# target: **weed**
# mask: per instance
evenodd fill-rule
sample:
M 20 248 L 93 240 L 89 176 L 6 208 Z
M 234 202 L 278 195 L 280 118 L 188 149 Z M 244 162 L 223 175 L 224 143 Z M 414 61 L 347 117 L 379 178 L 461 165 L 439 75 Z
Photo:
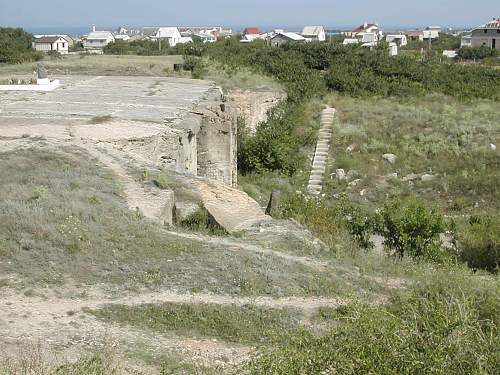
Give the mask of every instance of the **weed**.
M 273 341 L 285 330 L 297 327 L 298 312 L 294 310 L 263 308 L 250 305 L 238 306 L 234 305 L 194 304 L 176 304 L 169 303 L 160 305 L 150 304 L 134 307 L 119 305 L 109 305 L 103 309 L 88 311 L 99 318 L 107 321 L 130 325 L 150 330 L 156 333 L 164 333 L 173 332 L 184 335 L 198 335 L 206 337 L 216 337 L 232 342 L 255 343 L 263 344 Z
M 112 119 L 112 116 L 110 115 L 105 115 L 101 116 L 95 116 L 93 117 L 89 120 L 89 124 L 102 124 L 108 122 Z

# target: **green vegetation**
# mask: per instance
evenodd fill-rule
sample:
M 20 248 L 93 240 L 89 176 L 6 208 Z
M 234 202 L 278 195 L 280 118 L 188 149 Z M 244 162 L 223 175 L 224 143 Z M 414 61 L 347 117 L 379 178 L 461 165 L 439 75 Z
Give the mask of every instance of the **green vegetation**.
M 110 305 L 102 309 L 88 311 L 100 319 L 150 330 L 156 333 L 164 334 L 169 332 L 173 332 L 180 335 L 214 337 L 231 342 L 258 344 L 270 343 L 287 330 L 297 327 L 300 313 L 293 310 L 264 308 L 253 305 L 238 306 L 234 305 L 196 304 L 150 304 L 133 307 L 118 305 Z
M 382 210 L 377 216 L 378 225 L 376 232 L 384 238 L 384 244 L 390 252 L 399 257 L 409 256 L 431 260 L 439 260 L 443 258 L 442 251 L 442 244 L 439 236 L 444 233 L 445 229 L 444 217 L 438 209 L 434 208 L 429 208 L 423 203 L 413 197 L 404 202 L 397 200 L 386 203 Z
M 485 269 L 494 272 L 498 272 L 500 263 L 500 217 L 497 215 L 485 215 L 481 216 L 473 216 L 465 223 L 457 228 L 456 232 L 459 257 L 469 265 L 472 269 Z
M 43 55 L 41 52 L 35 51 L 32 47 L 33 36 L 20 28 L 6 28 L 0 27 L 0 63 L 5 63 L 14 64 L 32 61 L 37 61 L 42 59 Z
M 249 372 L 253 375 L 267 374 L 280 375 L 306 374 L 310 375 L 329 374 L 458 374 L 495 374 L 500 366 L 499 314 L 498 281 L 476 279 L 457 271 L 452 272 L 439 268 L 433 276 L 399 295 L 387 307 L 356 306 L 340 309 L 337 313 L 323 314 L 323 319 L 333 319 L 337 323 L 330 333 L 319 337 L 306 332 L 293 335 L 282 345 L 264 352 L 250 363 Z
M 464 47 L 459 49 L 458 53 L 458 57 L 463 59 L 470 60 L 482 60 L 489 57 L 498 57 L 498 50 L 490 48 L 485 46 L 479 47 Z

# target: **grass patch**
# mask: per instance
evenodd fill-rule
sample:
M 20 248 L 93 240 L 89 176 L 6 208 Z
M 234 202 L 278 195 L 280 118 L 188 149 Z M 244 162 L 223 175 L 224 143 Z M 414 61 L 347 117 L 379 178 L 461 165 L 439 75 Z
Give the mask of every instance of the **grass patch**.
M 351 374 L 495 374 L 500 365 L 499 353 L 498 280 L 478 278 L 464 272 L 446 272 L 433 276 L 415 286 L 410 292 L 401 294 L 387 307 L 354 306 L 340 310 L 322 312 L 321 319 L 332 319 L 339 322 L 331 332 L 321 337 L 305 332 L 293 335 L 282 345 L 268 351 L 264 351 L 249 364 L 249 373 L 254 375 L 267 374 L 303 374 L 316 375 L 328 373 Z
M 93 117 L 89 120 L 89 124 L 102 124 L 108 122 L 112 119 L 112 116 L 110 115 L 105 115 L 101 116 L 95 116 Z
M 251 305 L 238 306 L 234 305 L 196 304 L 180 304 L 166 303 L 164 304 L 150 304 L 134 307 L 119 305 L 110 305 L 102 309 L 88 311 L 97 317 L 106 321 L 129 325 L 143 329 L 150 330 L 157 334 L 173 333 L 190 337 L 197 336 L 218 338 L 231 342 L 257 344 L 269 343 L 273 341 L 285 331 L 297 327 L 300 314 L 297 310 L 264 308 Z

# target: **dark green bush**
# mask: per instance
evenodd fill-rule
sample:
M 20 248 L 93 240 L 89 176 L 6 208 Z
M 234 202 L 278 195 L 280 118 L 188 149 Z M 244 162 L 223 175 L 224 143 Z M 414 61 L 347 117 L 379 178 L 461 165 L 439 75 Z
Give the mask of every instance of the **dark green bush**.
M 470 218 L 469 222 L 465 225 L 460 226 L 456 234 L 459 258 L 464 261 L 472 268 L 477 269 L 484 269 L 493 272 L 498 272 L 500 261 L 500 219 L 498 215 L 492 216 L 475 216 Z
M 486 46 L 482 46 L 480 47 L 464 47 L 459 49 L 458 53 L 458 57 L 468 60 L 481 60 L 490 57 L 494 57 L 498 56 L 498 50 L 490 48 Z
M 33 35 L 26 32 L 20 28 L 4 28 L 0 27 L 0 63 L 8 63 L 12 64 L 33 61 L 37 61 L 42 59 L 43 55 L 41 52 L 37 51 L 32 48 Z
M 445 256 L 440 238 L 440 234 L 444 233 L 446 228 L 443 215 L 437 208 L 429 208 L 422 202 L 413 197 L 403 201 L 397 199 L 387 202 L 377 217 L 377 222 L 376 229 L 377 233 L 384 237 L 384 246 L 393 254 L 399 257 L 409 256 L 422 259 L 442 261 Z

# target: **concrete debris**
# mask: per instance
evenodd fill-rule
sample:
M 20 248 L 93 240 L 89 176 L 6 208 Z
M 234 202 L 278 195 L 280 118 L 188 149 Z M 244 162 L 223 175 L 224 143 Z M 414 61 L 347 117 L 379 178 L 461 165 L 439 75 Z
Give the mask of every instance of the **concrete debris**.
M 358 185 L 361 181 L 361 179 L 356 179 L 352 181 L 348 184 L 348 185 L 352 187 L 354 187 Z
M 347 175 L 344 170 L 345 169 L 337 169 L 335 173 L 336 179 L 340 181 L 347 180 Z

